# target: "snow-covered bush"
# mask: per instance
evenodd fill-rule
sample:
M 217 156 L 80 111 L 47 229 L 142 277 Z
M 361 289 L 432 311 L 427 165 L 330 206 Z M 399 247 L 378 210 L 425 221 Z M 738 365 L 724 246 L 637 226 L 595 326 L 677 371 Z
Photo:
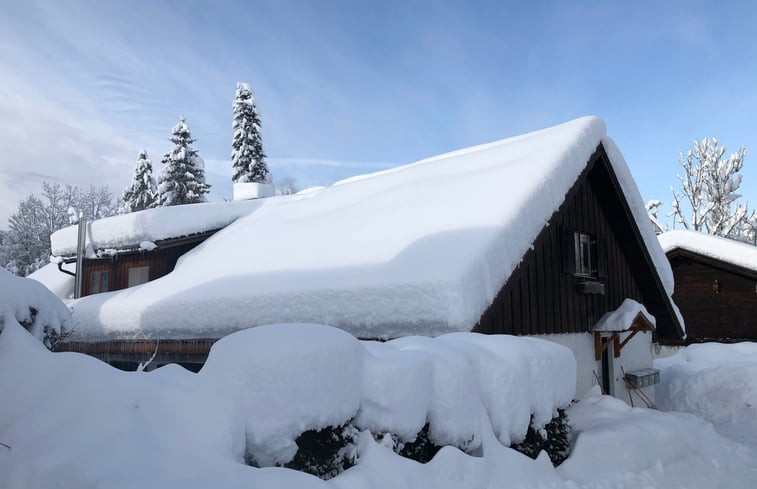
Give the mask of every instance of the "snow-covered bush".
M 329 427 L 319 430 L 309 430 L 301 434 L 296 441 L 298 449 L 293 459 L 284 465 L 284 467 L 308 473 L 326 480 L 330 479 L 354 465 L 357 459 L 357 443 L 359 432 L 351 423 L 335 427 Z
M 72 330 L 72 322 L 70 312 L 60 299 L 40 283 L 34 280 L 15 276 L 0 266 L 0 332 L 7 324 L 14 323 L 19 324 L 29 331 L 49 348 L 53 348 Z
M 558 409 L 558 414 L 548 423 L 542 429 L 530 425 L 525 438 L 522 442 L 511 445 L 511 448 L 517 450 L 534 459 L 543 451 L 545 451 L 554 465 L 557 466 L 567 459 L 570 453 L 570 444 L 569 437 L 571 429 L 566 413 L 564 409 Z
M 552 412 L 571 403 L 575 387 L 575 361 L 569 349 L 543 340 L 467 333 L 444 335 L 437 338 L 408 337 L 386 342 L 362 342 L 340 329 L 311 324 L 258 326 L 223 338 L 213 346 L 207 362 L 198 375 L 205 397 L 222 400 L 235 425 L 229 428 L 236 438 L 236 456 L 252 465 L 262 467 L 291 466 L 327 478 L 352 465 L 354 437 L 347 432 L 351 429 L 381 434 L 384 439 L 393 440 L 392 449 L 399 454 L 426 463 L 444 446 L 454 447 L 468 454 L 479 454 L 490 424 L 503 446 L 524 440 L 530 425 L 539 430 L 552 419 Z

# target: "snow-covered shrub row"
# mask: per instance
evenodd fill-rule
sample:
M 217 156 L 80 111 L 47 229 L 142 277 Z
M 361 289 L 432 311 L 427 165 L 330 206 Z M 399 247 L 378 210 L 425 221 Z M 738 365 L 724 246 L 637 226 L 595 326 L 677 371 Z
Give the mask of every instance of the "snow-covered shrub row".
M 70 312 L 63 302 L 42 284 L 34 280 L 15 276 L 0 266 L 0 332 L 11 322 L 20 324 L 38 338 L 43 341 L 48 348 L 52 347 L 73 328 Z
M 757 453 L 719 437 L 709 424 L 691 415 L 628 407 L 624 402 L 595 393 L 566 410 L 577 438 L 571 457 L 556 470 L 543 453 L 535 461 L 502 445 L 485 425 L 480 457 L 471 456 L 451 447 L 442 447 L 429 463 L 422 464 L 397 455 L 383 443 L 377 443 L 369 431 L 358 434 L 356 465 L 326 482 L 300 471 L 273 468 L 259 469 L 243 464 L 245 436 L 238 434 L 241 418 L 229 419 L 231 400 L 208 395 L 210 378 L 200 383 L 199 376 L 173 364 L 148 372 L 122 372 L 88 356 L 72 353 L 52 353 L 14 321 L 0 335 L 0 444 L 0 486 L 4 489 L 88 488 L 95 489 L 158 487 L 165 489 L 235 488 L 254 487 L 315 489 L 382 488 L 413 489 L 417 488 L 460 489 L 507 487 L 549 487 L 555 489 L 661 487 L 712 487 L 757 488 Z M 289 369 L 286 364 L 271 364 L 266 371 L 280 374 Z M 237 386 L 241 371 L 229 371 L 228 380 Z M 290 342 L 301 341 L 294 335 L 289 335 Z M 219 377 L 212 382 L 223 383 L 225 379 Z
M 490 426 L 502 444 L 507 445 L 524 439 L 531 420 L 537 429 L 549 422 L 558 408 L 567 406 L 573 398 L 575 386 L 575 361 L 570 350 L 559 345 L 536 339 L 456 333 L 433 338 L 408 337 L 383 343 L 359 341 L 344 331 L 326 326 L 302 324 L 265 326 L 248 329 L 219 340 L 213 347 L 207 362 L 197 377 L 205 396 L 224 400 L 230 417 L 238 427 L 231 430 L 245 439 L 236 441 L 234 446 L 245 447 L 243 456 L 260 467 L 288 464 L 298 451 L 296 440 L 303 432 L 351 424 L 360 430 L 393 435 L 402 443 L 412 443 L 428 423 L 428 440 L 435 446 L 453 446 L 469 453 L 480 451 L 484 431 Z

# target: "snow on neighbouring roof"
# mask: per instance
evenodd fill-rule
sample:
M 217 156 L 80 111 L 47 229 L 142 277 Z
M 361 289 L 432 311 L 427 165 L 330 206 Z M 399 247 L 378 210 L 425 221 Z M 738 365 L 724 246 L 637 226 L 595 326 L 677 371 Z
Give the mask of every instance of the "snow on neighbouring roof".
M 749 244 L 700 232 L 685 230 L 672 230 L 657 236 L 663 249 L 667 253 L 676 249 L 681 249 L 702 255 L 710 258 L 757 272 L 757 247 Z
M 110 249 L 138 249 L 142 242 L 152 242 L 172 238 L 176 238 L 223 228 L 240 217 L 248 214 L 259 206 L 259 201 L 241 201 L 239 202 L 216 202 L 160 207 L 101 219 L 87 223 L 87 243 L 97 250 Z M 75 255 L 78 234 L 77 226 L 70 226 L 54 233 L 51 237 L 52 254 L 58 256 Z
M 630 298 L 626 298 L 620 306 L 615 310 L 604 314 L 592 329 L 595 332 L 617 332 L 629 330 L 637 316 L 641 313 L 654 327 L 656 323 L 655 317 L 648 312 L 645 306 Z
M 74 334 L 80 338 L 215 337 L 255 325 L 288 322 L 318 322 L 341 327 L 360 337 L 383 338 L 416 334 L 433 336 L 449 332 L 471 330 L 565 197 L 601 141 L 604 145 L 668 295 L 672 294 L 673 282 L 669 264 L 656 239 L 641 197 L 619 151 L 606 135 L 604 123 L 596 117 L 586 117 L 540 131 L 431 158 L 402 167 L 344 181 L 313 194 L 262 199 L 255 211 L 231 224 L 182 257 L 173 272 L 157 280 L 125 290 L 86 297 L 76 303 L 73 314 L 81 325 Z

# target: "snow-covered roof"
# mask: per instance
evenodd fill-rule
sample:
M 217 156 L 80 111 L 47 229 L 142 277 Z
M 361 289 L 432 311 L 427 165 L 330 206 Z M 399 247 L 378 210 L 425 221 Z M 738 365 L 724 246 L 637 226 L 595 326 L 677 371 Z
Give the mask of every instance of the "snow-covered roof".
M 75 304 L 78 337 L 165 337 L 180 338 L 221 336 L 245 327 L 279 322 L 318 322 L 343 327 L 359 337 L 393 337 L 411 334 L 432 335 L 469 330 L 478 320 L 570 190 L 600 143 L 604 146 L 668 295 L 672 295 L 673 279 L 670 266 L 657 241 L 639 193 L 620 152 L 606 133 L 604 122 L 595 117 L 584 117 L 547 129 L 434 157 L 387 171 L 354 178 L 308 194 L 265 199 L 254 203 L 257 207 L 182 257 L 172 274 L 134 288 L 86 297 Z M 188 213 L 199 206 L 186 206 Z
M 667 253 L 677 249 L 681 249 L 726 263 L 757 272 L 757 246 L 699 232 L 686 230 L 676 230 L 666 232 L 658 236 L 659 241 L 663 249 Z
M 626 298 L 620 306 L 615 310 L 604 314 L 592 329 L 595 332 L 617 332 L 626 331 L 630 329 L 639 314 L 643 315 L 653 327 L 656 323 L 655 317 L 648 312 L 645 306 L 630 298 Z
M 240 217 L 248 214 L 259 206 L 261 202 L 252 200 L 248 201 L 204 203 L 161 207 L 101 219 L 87 223 L 87 242 L 94 250 L 114 249 L 112 250 L 138 249 L 143 242 L 152 242 L 191 235 L 221 229 Z M 78 235 L 77 226 L 70 226 L 54 233 L 51 237 L 52 254 L 58 256 L 75 255 Z

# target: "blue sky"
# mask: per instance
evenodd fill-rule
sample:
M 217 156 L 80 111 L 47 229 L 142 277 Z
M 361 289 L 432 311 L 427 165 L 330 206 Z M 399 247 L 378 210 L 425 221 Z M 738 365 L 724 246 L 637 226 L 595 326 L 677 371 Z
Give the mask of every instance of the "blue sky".
M 753 38 L 757 9 L 753 3 L 663 2 L 370 2 L 134 1 L 26 2 L 0 0 L 0 222 L 4 222 L 22 196 L 39 189 L 43 179 L 75 184 L 106 183 L 119 192 L 128 183 L 139 148 L 145 146 L 158 170 L 160 157 L 170 149 L 170 129 L 183 114 L 197 140 L 195 146 L 207 162 L 215 200 L 230 196 L 231 105 L 236 81 L 247 81 L 254 88 L 262 118 L 264 143 L 275 178 L 293 177 L 300 188 L 406 163 L 451 150 L 507 137 L 590 114 L 602 117 L 627 160 L 645 199 L 657 198 L 670 204 L 670 186 L 676 184 L 678 151 L 687 149 L 694 138 L 717 136 L 732 152 L 742 145 L 755 152 L 746 154 L 743 196 L 757 207 L 757 82 L 757 43 Z

